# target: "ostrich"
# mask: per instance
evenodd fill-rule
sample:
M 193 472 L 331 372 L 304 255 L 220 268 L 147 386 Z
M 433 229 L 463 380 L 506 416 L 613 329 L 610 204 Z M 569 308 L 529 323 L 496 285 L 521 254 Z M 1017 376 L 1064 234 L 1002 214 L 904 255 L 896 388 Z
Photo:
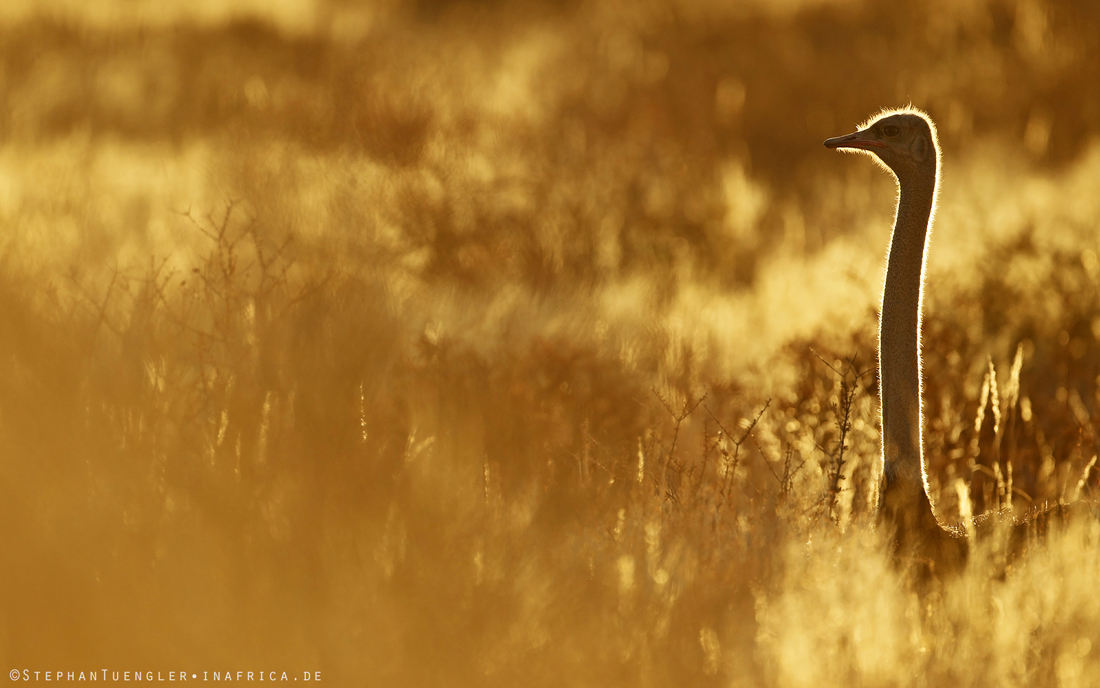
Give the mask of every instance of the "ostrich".
M 1033 507 L 1026 515 L 1014 516 L 1010 509 L 983 514 L 968 524 L 944 519 L 930 499 L 927 463 L 923 454 L 921 357 L 919 347 L 925 264 L 940 179 L 940 153 L 935 124 L 925 112 L 910 107 L 878 113 L 851 134 L 826 140 L 825 147 L 868 154 L 894 176 L 899 190 L 895 223 L 890 242 L 879 329 L 879 372 L 882 437 L 882 479 L 879 494 L 880 517 L 895 526 L 898 554 L 951 564 L 960 562 L 966 555 L 967 536 L 982 535 L 1002 525 L 1008 526 L 1010 542 L 1017 546 L 1027 535 L 1031 525 L 1057 514 L 1079 513 L 1096 519 L 1099 503 L 1087 501 Z
M 879 329 L 879 366 L 883 470 L 879 498 L 881 517 L 895 525 L 899 552 L 953 558 L 962 551 L 964 529 L 939 517 L 929 497 L 928 472 L 922 446 L 922 434 L 920 334 L 925 261 L 935 209 L 940 176 L 940 152 L 935 125 L 928 115 L 910 107 L 878 114 L 852 134 L 825 140 L 825 147 L 869 154 L 895 177 L 899 190 L 895 224 L 890 243 Z

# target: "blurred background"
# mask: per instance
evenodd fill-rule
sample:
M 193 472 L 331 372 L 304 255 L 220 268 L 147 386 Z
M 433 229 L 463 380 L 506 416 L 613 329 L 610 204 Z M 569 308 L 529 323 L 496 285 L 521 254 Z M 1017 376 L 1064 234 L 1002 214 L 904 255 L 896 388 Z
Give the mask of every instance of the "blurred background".
M 318 672 L 335 685 L 815 685 L 864 683 L 1090 685 L 1100 633 L 1095 595 L 1097 528 L 1081 527 L 1006 569 L 977 556 L 963 579 L 918 591 L 869 522 L 877 471 L 876 311 L 895 198 L 894 181 L 866 160 L 821 147 L 882 108 L 914 104 L 936 119 L 945 161 L 925 299 L 925 441 L 942 512 L 957 515 L 966 486 L 976 512 L 1087 497 L 1095 490 L 1100 344 L 1100 4 L 1070 0 L 982 0 L 876 3 L 855 0 L 414 2 L 328 0 L 201 2 L 11 0 L 0 7 L 0 543 L 0 663 L 7 669 Z

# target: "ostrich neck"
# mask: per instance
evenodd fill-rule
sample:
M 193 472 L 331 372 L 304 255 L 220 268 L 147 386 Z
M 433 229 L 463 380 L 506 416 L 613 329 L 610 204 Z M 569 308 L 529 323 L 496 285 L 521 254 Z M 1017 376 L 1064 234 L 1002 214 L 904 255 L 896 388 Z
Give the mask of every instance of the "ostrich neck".
M 885 490 L 884 497 L 888 507 L 901 508 L 908 512 L 928 499 L 922 466 L 921 369 L 919 351 L 924 259 L 929 230 L 929 223 L 936 190 L 936 171 L 934 167 L 929 173 L 899 177 L 900 194 L 895 224 L 891 239 L 880 321 L 879 344 L 880 382 Z

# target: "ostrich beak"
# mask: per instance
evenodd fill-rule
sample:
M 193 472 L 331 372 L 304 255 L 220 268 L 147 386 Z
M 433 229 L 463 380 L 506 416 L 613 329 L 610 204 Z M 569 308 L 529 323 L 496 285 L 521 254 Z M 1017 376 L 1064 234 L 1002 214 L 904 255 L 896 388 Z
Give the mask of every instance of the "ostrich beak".
M 832 149 L 843 148 L 855 148 L 867 150 L 872 150 L 876 148 L 886 148 L 885 144 L 875 138 L 873 132 L 869 129 L 865 129 L 848 135 L 827 139 L 824 143 L 825 147 Z

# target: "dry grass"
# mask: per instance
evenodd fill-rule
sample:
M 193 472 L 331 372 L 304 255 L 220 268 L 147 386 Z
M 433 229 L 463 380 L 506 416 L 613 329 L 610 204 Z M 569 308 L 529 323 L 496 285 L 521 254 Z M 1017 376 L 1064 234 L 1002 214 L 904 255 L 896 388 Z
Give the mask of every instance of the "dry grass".
M 1095 685 L 1100 679 L 1100 520 L 1062 522 L 1010 559 L 996 538 L 973 545 L 965 571 L 927 578 L 910 562 L 894 562 L 871 517 L 879 439 L 874 365 L 875 307 L 893 202 L 891 181 L 865 162 L 828 154 L 819 144 L 881 106 L 912 100 L 939 119 L 945 153 L 944 189 L 930 257 L 925 336 L 926 442 L 945 510 L 957 514 L 962 484 L 975 512 L 1094 496 L 1100 392 L 1100 106 L 1097 16 L 1090 3 L 986 2 L 877 7 L 830 1 L 724 10 L 691 0 L 645 4 L 402 5 L 288 4 L 267 17 L 223 25 L 227 10 L 98 6 L 9 7 L 0 31 L 0 589 L 0 663 L 5 669 L 318 671 L 335 685 Z

